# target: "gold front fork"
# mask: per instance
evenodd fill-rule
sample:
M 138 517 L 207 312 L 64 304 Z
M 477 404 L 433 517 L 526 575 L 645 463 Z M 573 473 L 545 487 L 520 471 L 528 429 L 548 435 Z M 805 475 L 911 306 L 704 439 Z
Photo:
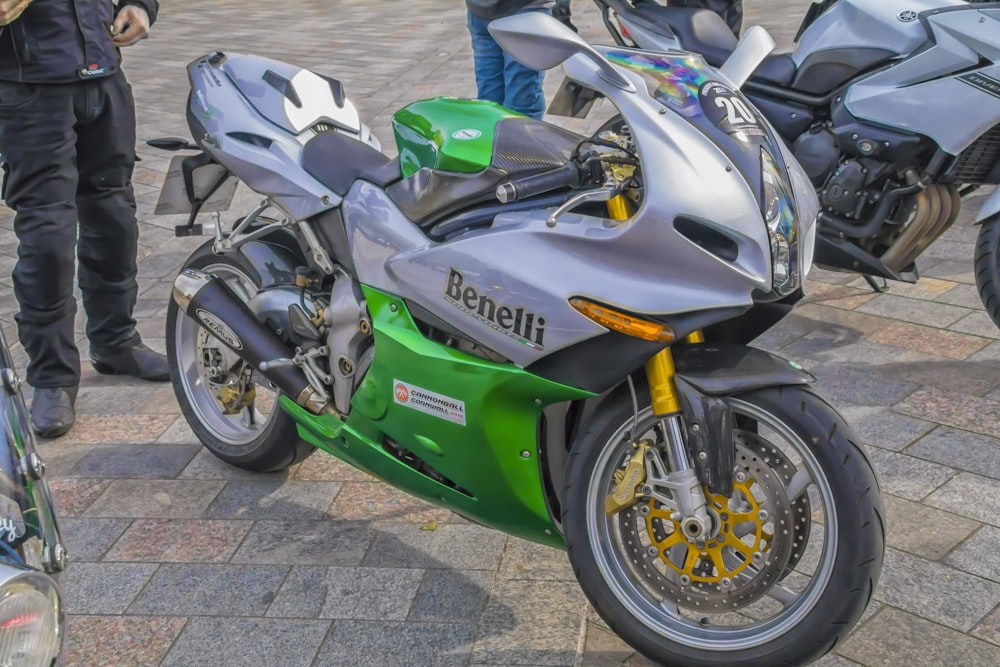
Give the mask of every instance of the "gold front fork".
M 676 372 L 672 355 L 672 351 L 669 347 L 662 350 L 647 363 L 646 368 L 647 378 L 649 383 L 654 414 L 659 417 L 680 412 L 680 406 L 674 382 L 674 376 Z M 704 343 L 704 336 L 701 331 L 695 331 L 687 337 L 686 342 L 690 344 Z
M 610 218 L 617 221 L 623 221 L 628 219 L 630 215 L 629 205 L 624 195 L 618 194 L 607 202 L 608 209 Z
M 673 414 L 680 411 L 680 407 L 674 382 L 675 368 L 671 350 L 668 346 L 646 363 L 646 371 L 651 395 L 653 412 L 657 417 Z
M 681 411 L 674 383 L 675 368 L 671 350 L 668 346 L 647 363 L 646 367 L 647 377 L 650 387 L 653 411 L 656 416 L 670 415 Z M 630 216 L 630 205 L 625 196 L 619 194 L 607 202 L 609 217 L 614 220 L 621 221 L 627 220 Z M 701 331 L 692 332 L 685 341 L 692 344 L 704 343 L 704 337 Z
M 671 471 L 665 479 L 674 488 L 673 497 L 676 502 L 676 513 L 675 524 L 686 539 L 694 545 L 708 536 L 712 523 L 707 511 L 707 501 L 698 476 L 690 461 L 683 431 L 681 408 L 675 381 L 676 372 L 671 347 L 666 347 L 647 363 L 646 369 L 651 395 L 653 412 L 662 428 Z M 702 332 L 696 332 L 687 337 L 686 342 L 690 344 L 702 343 L 704 339 Z M 643 489 L 655 489 L 655 483 L 645 479 Z M 606 505 L 612 509 L 618 505 L 609 501 Z

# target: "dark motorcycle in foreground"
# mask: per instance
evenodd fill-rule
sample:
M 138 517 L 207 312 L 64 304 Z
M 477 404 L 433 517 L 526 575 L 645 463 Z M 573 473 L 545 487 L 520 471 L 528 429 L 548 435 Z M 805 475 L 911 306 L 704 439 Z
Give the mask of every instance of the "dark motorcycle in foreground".
M 60 656 L 66 631 L 64 601 L 57 577 L 66 569 L 67 554 L 60 536 L 53 503 L 44 475 L 45 467 L 38 453 L 20 383 L 2 329 L 0 329 L 0 667 L 50 667 L 56 664 Z

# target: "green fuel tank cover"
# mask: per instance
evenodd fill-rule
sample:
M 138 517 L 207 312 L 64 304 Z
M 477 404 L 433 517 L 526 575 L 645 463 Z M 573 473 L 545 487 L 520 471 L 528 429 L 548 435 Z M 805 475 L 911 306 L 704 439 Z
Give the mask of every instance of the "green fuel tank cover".
M 407 177 L 424 167 L 450 172 L 473 173 L 481 171 L 490 165 L 492 158 L 495 128 L 498 122 L 505 118 L 522 117 L 522 115 L 492 102 L 445 97 L 440 97 L 411 103 L 394 114 L 392 122 L 403 178 Z

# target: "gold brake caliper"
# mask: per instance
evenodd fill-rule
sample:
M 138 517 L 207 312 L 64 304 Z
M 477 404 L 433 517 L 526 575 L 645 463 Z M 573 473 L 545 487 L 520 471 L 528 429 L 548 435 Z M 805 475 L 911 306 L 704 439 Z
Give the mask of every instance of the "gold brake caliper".
M 252 371 L 251 367 L 246 367 L 240 381 L 234 384 L 219 386 L 218 399 L 225 415 L 238 415 L 245 409 L 252 408 L 256 398 L 256 388 L 252 380 Z
M 256 395 L 256 389 L 252 386 L 245 391 L 242 390 L 239 385 L 226 385 L 219 388 L 219 400 L 222 406 L 224 415 L 236 415 L 241 413 L 245 409 L 253 406 Z
M 741 497 L 745 506 L 734 512 L 730 508 L 730 498 L 705 491 L 708 508 L 720 527 L 716 533 L 702 544 L 692 544 L 684 537 L 679 523 L 672 518 L 670 510 L 655 507 L 655 501 L 650 500 L 646 523 L 652 545 L 656 547 L 663 562 L 679 574 L 688 576 L 692 582 L 731 584 L 734 578 L 752 563 L 760 564 L 763 560 L 763 554 L 770 549 L 770 540 L 763 528 L 767 520 L 767 514 L 763 512 L 751 492 L 754 480 L 749 478 L 744 481 L 735 483 L 733 499 Z M 686 547 L 682 565 L 677 565 L 671 558 L 672 547 Z M 754 527 L 743 535 L 738 537 L 735 528 L 751 523 Z M 724 556 L 727 549 L 732 557 L 727 560 Z
M 605 507 L 607 515 L 613 515 L 633 505 L 641 495 L 641 488 L 645 482 L 645 462 L 648 452 L 656 453 L 655 442 L 648 440 L 631 443 L 634 451 L 625 468 L 616 470 L 614 474 L 615 488 L 606 498 Z M 669 414 L 677 412 L 681 407 L 673 383 L 675 371 L 671 350 L 667 348 L 656 355 L 647 365 L 653 409 L 658 414 Z M 687 338 L 687 343 L 694 344 L 704 342 L 704 338 L 700 331 L 690 334 Z M 615 208 L 609 202 L 609 207 L 614 218 Z M 620 195 L 615 199 L 622 199 Z
M 631 444 L 635 450 L 624 469 L 620 468 L 614 472 L 615 486 L 613 492 L 606 497 L 605 510 L 608 515 L 613 515 L 634 504 L 639 496 L 640 490 L 645 481 L 645 461 L 646 453 L 654 444 L 648 440 Z

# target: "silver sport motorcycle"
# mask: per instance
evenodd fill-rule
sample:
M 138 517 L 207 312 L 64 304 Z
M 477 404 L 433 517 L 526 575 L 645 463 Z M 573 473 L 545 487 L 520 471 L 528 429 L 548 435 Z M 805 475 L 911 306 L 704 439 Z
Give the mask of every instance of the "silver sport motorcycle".
M 817 190 L 822 205 L 815 263 L 824 268 L 863 274 L 874 289 L 885 289 L 875 278 L 916 282 L 916 259 L 957 220 L 964 198 L 982 187 L 1000 184 L 1000 17 L 1000 2 L 966 2 L 959 0 L 824 0 L 811 4 L 797 36 L 794 52 L 769 55 L 745 84 L 744 92 L 770 121 L 802 165 Z M 720 66 L 737 45 L 736 37 L 720 16 L 708 10 L 661 4 L 653 0 L 595 0 L 616 43 L 656 52 L 680 49 L 701 53 L 710 64 Z M 983 302 L 994 322 L 1000 325 L 1000 189 L 984 202 L 976 218 L 981 226 L 974 259 L 977 284 Z
M 190 216 L 178 234 L 198 233 L 197 213 L 226 210 L 239 180 L 264 197 L 257 209 L 216 234 L 192 255 L 176 279 L 165 332 L 173 384 L 186 419 L 205 446 L 221 459 L 249 470 L 281 470 L 320 449 L 398 488 L 508 534 L 565 550 L 593 607 L 630 645 L 663 665 L 733 666 L 804 665 L 823 655 L 858 622 L 878 582 L 884 551 L 883 506 L 873 470 L 843 418 L 807 386 L 813 378 L 797 366 L 746 344 L 783 317 L 800 297 L 812 260 L 817 202 L 807 177 L 771 127 L 738 89 L 774 44 L 762 29 L 752 30 L 719 72 L 695 54 L 593 48 L 552 17 L 531 13 L 493 22 L 489 29 L 506 51 L 536 70 L 563 66 L 570 80 L 606 95 L 629 122 L 629 133 L 582 136 L 486 102 L 443 97 L 409 104 L 392 118 L 399 158 L 384 155 L 337 80 L 265 58 L 216 51 L 191 63 L 187 117 L 195 143 L 165 137 L 150 144 L 192 154 L 175 156 L 157 209 Z

